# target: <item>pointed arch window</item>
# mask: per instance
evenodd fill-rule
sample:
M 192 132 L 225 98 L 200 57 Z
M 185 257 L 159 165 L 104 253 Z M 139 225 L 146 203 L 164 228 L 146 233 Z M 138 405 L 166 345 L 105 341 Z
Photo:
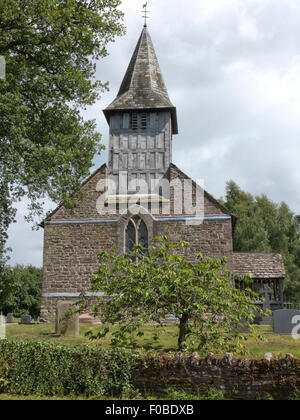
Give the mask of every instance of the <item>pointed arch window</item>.
M 133 216 L 135 217 L 130 218 L 127 225 L 125 232 L 125 239 L 126 252 L 132 251 L 134 246 L 140 245 L 146 249 L 148 248 L 148 230 L 146 225 L 144 221 L 138 216 Z

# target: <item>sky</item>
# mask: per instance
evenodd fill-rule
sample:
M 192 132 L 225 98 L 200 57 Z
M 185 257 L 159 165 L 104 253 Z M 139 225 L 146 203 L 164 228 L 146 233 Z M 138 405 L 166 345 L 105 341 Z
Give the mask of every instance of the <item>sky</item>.
M 179 134 L 173 137 L 173 162 L 182 170 L 194 179 L 203 179 L 207 191 L 217 198 L 224 196 L 226 182 L 232 179 L 243 189 L 256 195 L 265 194 L 275 202 L 285 201 L 295 213 L 300 214 L 300 6 L 300 0 L 148 0 L 148 7 L 151 12 L 148 27 L 172 103 L 177 107 Z M 103 94 L 100 101 L 86 110 L 83 114 L 86 119 L 95 119 L 104 145 L 108 146 L 108 127 L 102 111 L 115 98 L 143 26 L 141 11 L 146 0 L 124 0 L 121 8 L 125 13 L 124 23 L 127 29 L 126 35 L 108 46 L 109 56 L 97 63 L 96 78 L 102 81 L 109 81 L 110 91 Z M 25 199 L 18 206 L 17 222 L 10 227 L 8 244 L 12 249 L 10 264 L 31 264 L 42 267 L 43 239 L 43 230 L 34 231 L 24 219 L 27 203 Z M 107 150 L 94 159 L 94 169 L 107 161 Z M 46 201 L 45 212 L 56 207 L 54 203 Z

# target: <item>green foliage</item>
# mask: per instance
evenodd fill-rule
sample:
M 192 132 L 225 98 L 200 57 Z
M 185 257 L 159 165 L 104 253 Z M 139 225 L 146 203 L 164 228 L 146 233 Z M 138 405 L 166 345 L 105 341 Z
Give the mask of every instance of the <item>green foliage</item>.
M 11 340 L 0 340 L 0 375 L 2 387 L 1 391 L 24 395 L 42 395 L 47 396 L 72 394 L 89 396 L 102 395 L 118 396 L 128 393 L 132 390 L 132 380 L 134 371 L 144 364 L 144 358 L 142 353 L 130 350 L 120 349 L 105 350 L 89 346 L 66 346 L 46 342 Z
M 234 236 L 234 250 L 237 251 L 262 252 L 270 252 L 271 248 L 268 239 L 268 235 L 263 223 L 263 217 L 262 213 L 256 204 L 255 198 L 251 194 L 243 192 L 233 181 L 227 183 L 225 206 L 239 217 Z
M 31 265 L 25 267 L 22 265 L 17 265 L 14 267 L 6 266 L 2 274 L 0 272 L 0 290 L 1 290 L 1 283 L 4 287 L 5 294 L 0 292 L 0 309 L 5 313 L 13 313 L 17 318 L 23 314 L 29 314 L 32 316 L 39 316 L 42 290 L 42 268 L 38 268 Z
M 103 326 L 96 338 L 106 337 L 111 328 L 111 324 L 118 327 L 112 331 L 112 345 L 134 345 L 137 337 L 144 335 L 141 327 L 150 322 L 161 327 L 169 313 L 180 319 L 178 339 L 178 347 L 197 348 L 204 354 L 212 350 L 216 353 L 226 350 L 235 351 L 243 349 L 242 341 L 246 337 L 240 334 L 242 319 L 247 326 L 253 321 L 254 316 L 253 311 L 258 308 L 252 303 L 258 296 L 249 289 L 245 291 L 238 290 L 233 287 L 233 274 L 225 269 L 226 259 L 217 260 L 198 255 L 196 262 L 190 261 L 178 253 L 188 252 L 188 244 L 181 242 L 178 250 L 165 237 L 156 239 L 156 246 L 151 247 L 145 252 L 140 248 L 136 247 L 131 254 L 119 256 L 115 249 L 111 253 L 104 251 L 99 254 L 100 265 L 96 274 L 92 281 L 91 292 L 101 291 L 112 297 L 108 299 L 101 297 L 93 308 L 94 315 L 101 313 Z M 157 339 L 159 328 L 153 338 Z M 251 282 L 250 278 L 244 278 L 246 282 Z M 249 328 L 254 332 L 254 327 L 250 325 Z
M 13 280 L 9 275 L 8 277 L 8 272 L 6 264 L 8 258 L 6 254 L 7 250 L 5 250 L 3 246 L 3 241 L 1 244 L 1 238 L 0 240 L 0 312 L 5 310 L 4 309 L 4 305 L 8 298 L 10 296 L 14 289 L 14 284 Z
M 285 300 L 300 303 L 300 241 L 299 216 L 294 215 L 293 213 L 285 203 L 277 204 L 268 199 L 266 195 L 258 196 L 254 196 L 241 190 L 233 181 L 227 182 L 226 195 L 224 205 L 238 217 L 238 221 L 235 232 L 234 239 L 234 250 L 245 252 L 277 252 L 282 254 L 287 272 L 284 288 Z
M 194 391 L 188 390 L 190 391 L 188 391 L 181 389 L 168 388 L 167 391 L 166 399 L 169 400 L 180 400 L 184 401 L 185 400 L 189 401 L 194 400 L 226 400 L 224 393 L 220 390 L 213 388 L 201 389 Z
M 94 79 L 96 67 L 95 61 L 108 55 L 107 44 L 125 32 L 121 22 L 123 14 L 118 8 L 121 0 L 0 0 L 0 55 L 4 56 L 6 61 L 6 79 L 0 81 L 0 242 L 4 241 L 7 229 L 15 215 L 14 202 L 27 195 L 30 201 L 30 215 L 40 215 L 42 211 L 42 201 L 46 195 L 56 202 L 72 207 L 79 196 L 81 181 L 88 175 L 95 153 L 99 153 L 102 148 L 99 144 L 101 135 L 96 132 L 96 125 L 94 120 L 84 121 L 79 110 L 96 102 L 102 90 L 107 89 L 107 84 Z

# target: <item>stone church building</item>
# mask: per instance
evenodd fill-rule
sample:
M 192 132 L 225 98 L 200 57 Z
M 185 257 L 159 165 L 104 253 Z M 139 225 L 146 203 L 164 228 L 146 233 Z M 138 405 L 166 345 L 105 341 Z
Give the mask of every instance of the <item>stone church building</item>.
M 170 100 L 147 27 L 144 26 L 116 99 L 103 111 L 110 129 L 108 165 L 101 166 L 82 184 L 83 198 L 72 212 L 60 205 L 44 222 L 43 292 L 41 318 L 48 322 L 54 321 L 57 302 L 62 300 L 75 301 L 83 291 L 92 299 L 94 295 L 88 292 L 91 278 L 97 269 L 97 255 L 101 250 L 115 248 L 122 252 L 130 250 L 136 243 L 148 247 L 154 237 L 166 235 L 175 243 L 182 239 L 189 243 L 188 258 L 194 259 L 198 253 L 217 258 L 227 256 L 228 266 L 235 274 L 250 274 L 257 290 L 267 283 L 273 291 L 271 297 L 273 308 L 283 307 L 283 281 L 285 272 L 281 254 L 233 253 L 233 237 L 237 218 L 232 214 L 199 185 L 182 172 L 172 161 L 173 136 L 178 134 L 177 111 Z

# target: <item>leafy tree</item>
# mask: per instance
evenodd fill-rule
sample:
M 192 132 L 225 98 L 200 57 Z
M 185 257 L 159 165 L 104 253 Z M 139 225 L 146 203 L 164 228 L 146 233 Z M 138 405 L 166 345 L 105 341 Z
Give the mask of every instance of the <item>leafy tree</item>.
M 137 246 L 132 253 L 125 255 L 118 255 L 117 251 L 108 252 L 104 251 L 100 253 L 99 258 L 100 265 L 92 283 L 91 291 L 102 291 L 106 295 L 113 296 L 108 300 L 104 297 L 100 297 L 97 303 L 93 308 L 94 315 L 102 314 L 103 326 L 97 337 L 101 338 L 109 332 L 111 325 L 116 325 L 117 329 L 113 333 L 112 344 L 129 344 L 133 342 L 135 337 L 142 335 L 141 327 L 147 323 L 152 322 L 161 327 L 169 313 L 179 318 L 178 347 L 196 347 L 203 352 L 213 350 L 214 352 L 237 349 L 242 347 L 241 340 L 244 336 L 240 334 L 242 318 L 245 325 L 249 325 L 253 320 L 254 316 L 253 311 L 258 308 L 252 303 L 258 296 L 250 290 L 242 291 L 233 288 L 233 274 L 224 268 L 226 259 L 218 260 L 207 258 L 200 254 L 195 262 L 189 261 L 182 255 L 178 255 L 178 249 L 168 242 L 167 238 L 156 239 L 156 246 L 151 247 L 145 252 Z M 179 252 L 187 249 L 189 245 L 180 241 Z M 244 278 L 247 283 L 251 278 Z M 253 331 L 255 327 L 249 326 Z
M 227 185 L 225 206 L 239 217 L 234 236 L 234 250 L 237 251 L 260 252 L 267 252 L 271 251 L 266 230 L 265 231 L 262 215 L 257 206 L 254 197 L 250 194 L 243 191 L 231 180 Z
M 6 302 L 10 295 L 13 293 L 14 289 L 14 284 L 12 276 L 9 275 L 8 267 L 6 266 L 7 258 L 6 256 L 5 258 L 5 252 L 1 247 L 1 242 L 0 244 L 0 312 L 4 312 Z
M 0 309 L 5 313 L 11 312 L 16 316 L 20 316 L 23 314 L 28 314 L 35 316 L 39 316 L 42 290 L 42 269 L 30 265 L 26 267 L 22 265 L 17 265 L 14 267 L 6 266 L 2 276 L 0 276 L 0 289 L 2 283 L 5 287 L 5 293 L 1 294 L 1 290 L 0 293 Z
M 88 174 L 95 153 L 99 153 L 102 147 L 99 143 L 101 135 L 96 132 L 94 120 L 84 121 L 80 114 L 80 109 L 95 103 L 102 91 L 107 88 L 107 83 L 93 80 L 96 68 L 94 61 L 106 56 L 108 43 L 114 41 L 115 37 L 123 34 L 124 28 L 121 22 L 123 14 L 118 8 L 121 0 L 0 0 L 0 55 L 4 56 L 6 61 L 6 78 L 0 82 L 0 240 L 4 242 L 7 228 L 15 216 L 14 202 L 26 196 L 30 199 L 30 214 L 41 214 L 43 198 L 47 195 L 56 202 L 62 202 L 71 207 L 79 196 L 80 185 L 83 178 Z
M 231 181 L 227 183 L 226 194 L 224 205 L 238 217 L 238 221 L 234 236 L 234 250 L 244 252 L 277 252 L 282 254 L 286 269 L 287 275 L 284 284 L 284 291 L 285 299 L 289 301 L 300 302 L 300 237 L 299 224 L 300 218 L 294 214 L 284 202 L 277 204 L 270 200 L 266 195 L 254 196 L 241 190 L 235 182 Z

